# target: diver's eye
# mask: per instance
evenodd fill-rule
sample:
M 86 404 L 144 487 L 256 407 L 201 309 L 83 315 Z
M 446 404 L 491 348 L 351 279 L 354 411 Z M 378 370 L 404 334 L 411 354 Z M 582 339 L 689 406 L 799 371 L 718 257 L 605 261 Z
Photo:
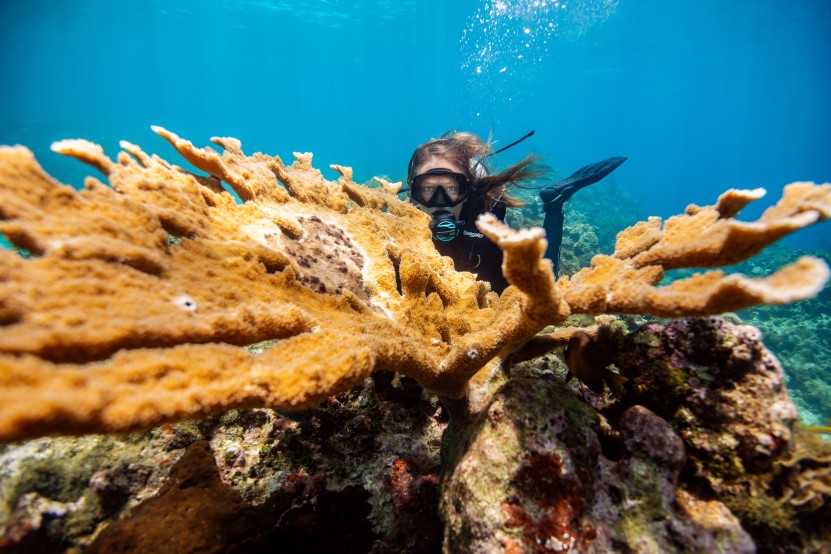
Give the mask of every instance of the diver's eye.
M 454 185 L 448 185 L 446 188 L 447 193 L 451 195 L 457 194 L 458 192 L 458 186 Z
M 422 186 L 421 189 L 422 194 L 428 196 L 432 196 L 436 189 L 436 187 L 432 186 Z

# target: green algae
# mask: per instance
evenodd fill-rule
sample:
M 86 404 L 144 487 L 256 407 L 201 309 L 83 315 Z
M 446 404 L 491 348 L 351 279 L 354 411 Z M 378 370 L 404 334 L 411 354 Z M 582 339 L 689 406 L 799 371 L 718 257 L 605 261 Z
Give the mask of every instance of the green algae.
M 467 527 L 474 520 L 476 525 L 495 526 L 509 543 L 528 544 L 549 535 L 552 541 L 564 529 L 545 531 L 561 509 L 574 511 L 576 520 L 566 518 L 568 529 L 580 534 L 573 526 L 582 525 L 584 504 L 588 500 L 582 496 L 588 489 L 583 468 L 592 467 L 600 450 L 594 431 L 599 425 L 599 417 L 590 406 L 580 401 L 564 383 L 514 378 L 499 390 L 490 404 L 480 414 L 452 414 L 443 442 L 443 473 L 442 510 L 447 530 L 445 548 L 451 551 L 467 548 L 477 541 L 476 530 Z M 572 499 L 561 501 L 549 496 L 547 491 L 557 489 Z M 582 452 L 586 459 L 574 459 L 574 452 Z M 559 508 L 549 504 L 558 502 Z M 509 518 L 507 525 L 501 518 Z
M 639 548 L 638 552 L 651 553 L 660 553 L 664 551 L 654 532 L 655 528 L 659 526 L 647 517 L 645 518 L 640 510 L 626 510 L 615 528 L 625 540 L 627 544 L 636 544 Z
M 258 453 L 258 460 L 251 469 L 258 475 L 263 475 L 269 472 L 275 473 L 284 472 L 297 472 L 310 467 L 312 463 L 310 453 L 304 450 L 304 457 L 305 463 L 295 456 L 296 452 L 292 452 L 282 441 L 271 443 L 266 443 L 260 446 Z
M 723 500 L 726 506 L 747 526 L 753 528 L 756 533 L 764 533 L 770 536 L 780 535 L 798 531 L 797 513 L 793 507 L 770 495 L 763 492 L 756 494 L 739 494 L 726 496 Z
M 12 506 L 25 494 L 33 492 L 43 497 L 62 502 L 75 502 L 82 496 L 92 475 L 97 471 L 113 467 L 119 463 L 119 459 L 112 454 L 116 442 L 110 437 L 105 436 L 99 438 L 96 445 L 89 449 L 68 450 L 61 458 L 46 457 L 26 459 L 20 463 L 17 477 L 4 502 Z
M 682 368 L 675 367 L 666 360 L 659 359 L 642 368 L 641 375 L 636 378 L 636 386 L 639 396 L 648 397 L 650 409 L 669 420 L 674 419 L 674 414 L 685 405 L 684 399 L 688 396 L 691 390 L 690 381 L 690 375 Z M 637 333 L 636 340 L 638 335 L 643 335 L 643 333 Z
M 153 491 L 167 472 L 153 457 L 148 458 L 145 452 L 152 433 L 90 437 L 41 439 L 20 444 L 4 453 L 3 468 L 10 471 L 0 476 L 0 521 L 14 521 L 21 517 L 25 523 L 29 511 L 48 513 L 48 523 L 43 523 L 47 539 L 51 545 L 85 545 L 104 520 L 118 515 L 137 501 L 131 496 L 142 490 Z M 94 480 L 101 484 L 93 487 Z
M 657 348 L 662 347 L 663 343 L 661 338 L 651 333 L 643 331 L 641 331 L 631 335 L 631 339 L 635 345 L 645 346 L 651 348 Z
M 263 353 L 278 344 L 283 339 L 270 339 L 246 346 L 246 349 L 256 355 L 259 355 Z
M 706 452 L 706 455 L 697 455 L 696 460 L 705 470 L 708 474 L 716 478 L 729 482 L 735 481 L 743 477 L 747 474 L 746 470 L 740 456 L 736 452 L 736 439 L 731 435 L 725 433 L 709 437 L 711 449 Z

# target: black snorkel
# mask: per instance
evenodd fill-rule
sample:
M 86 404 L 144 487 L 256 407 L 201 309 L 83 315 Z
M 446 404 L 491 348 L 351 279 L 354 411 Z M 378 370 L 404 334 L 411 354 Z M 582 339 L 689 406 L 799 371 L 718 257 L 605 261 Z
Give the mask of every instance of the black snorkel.
M 506 146 L 501 148 L 482 157 L 478 159 L 474 165 L 471 170 L 474 174 L 476 173 L 475 169 L 477 166 L 481 166 L 482 161 L 489 157 L 500 153 L 520 143 L 535 134 L 535 130 L 533 130 L 528 133 L 522 137 Z

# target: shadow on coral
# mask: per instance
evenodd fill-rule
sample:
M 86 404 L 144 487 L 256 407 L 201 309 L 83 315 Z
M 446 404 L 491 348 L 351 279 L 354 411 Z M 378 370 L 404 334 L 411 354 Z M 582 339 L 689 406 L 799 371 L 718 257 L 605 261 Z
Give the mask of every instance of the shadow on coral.
M 170 478 L 157 495 L 138 506 L 129 517 L 107 526 L 90 547 L 90 553 L 146 552 L 175 553 L 275 552 L 367 552 L 375 537 L 367 521 L 368 507 L 366 494 L 350 487 L 338 493 L 320 490 L 322 485 L 306 478 L 298 478 L 289 489 L 276 492 L 262 505 L 257 506 L 246 503 L 238 492 L 221 481 L 215 460 L 206 442 L 196 442 L 190 446 L 171 472 Z

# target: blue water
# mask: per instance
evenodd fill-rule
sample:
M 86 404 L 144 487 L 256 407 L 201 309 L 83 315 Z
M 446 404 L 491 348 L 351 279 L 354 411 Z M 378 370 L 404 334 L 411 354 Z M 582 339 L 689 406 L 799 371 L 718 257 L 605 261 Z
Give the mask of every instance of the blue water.
M 726 187 L 766 187 L 773 201 L 784 184 L 797 180 L 831 181 L 831 1 L 711 0 L 582 0 L 578 1 L 386 0 L 359 1 L 217 0 L 5 0 L 0 3 L 0 57 L 4 84 L 0 88 L 0 143 L 22 143 L 34 150 L 43 166 L 60 180 L 79 186 L 88 169 L 48 151 L 49 143 L 60 138 L 83 137 L 99 143 L 113 156 L 124 138 L 179 164 L 179 157 L 148 128 L 160 124 L 202 146 L 214 135 L 239 137 L 247 152 L 261 151 L 290 158 L 292 151 L 313 151 L 321 169 L 332 163 L 352 165 L 359 181 L 379 174 L 400 180 L 414 146 L 451 128 L 491 133 L 504 144 L 535 128 L 537 134 L 502 158 L 505 163 L 534 147 L 560 175 L 613 154 L 631 157 L 613 176 L 647 215 L 667 216 L 683 210 L 687 203 L 710 204 Z M 831 249 L 828 222 L 788 240 L 799 247 Z
M 779 196 L 782 185 L 799 180 L 831 182 L 831 0 L 626 0 L 516 1 L 455 0 L 0 0 L 0 144 L 26 144 L 52 176 L 78 187 L 92 169 L 48 150 L 53 140 L 80 137 L 97 142 L 114 158 L 122 138 L 178 164 L 185 165 L 169 145 L 150 131 L 150 125 L 161 125 L 204 147 L 212 136 L 236 136 L 248 153 L 260 151 L 290 159 L 293 151 L 314 151 L 316 165 L 334 179 L 328 164 L 352 165 L 359 183 L 379 174 L 400 181 L 414 146 L 451 128 L 491 134 L 504 146 L 534 128 L 535 135 L 497 160 L 506 165 L 535 148 L 561 178 L 584 165 L 611 156 L 626 155 L 630 159 L 602 183 L 578 194 L 589 202 L 615 193 L 616 206 L 631 206 L 632 221 L 651 215 L 666 217 L 683 211 L 688 203 L 710 204 L 728 187 L 769 189 L 768 197 L 741 215 L 752 219 Z M 831 397 L 828 287 L 817 299 L 786 308 L 765 308 L 742 316 L 761 328 L 788 371 L 790 391 L 808 423 L 823 423 Z M 785 239 L 787 247 L 831 252 L 831 223 L 826 222 Z

